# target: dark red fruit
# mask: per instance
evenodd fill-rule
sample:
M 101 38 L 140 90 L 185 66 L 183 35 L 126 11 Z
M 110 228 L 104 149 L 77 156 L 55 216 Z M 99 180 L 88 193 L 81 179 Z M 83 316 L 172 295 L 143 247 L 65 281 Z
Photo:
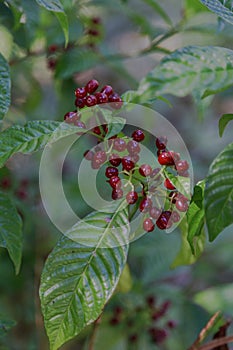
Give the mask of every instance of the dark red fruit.
M 117 167 L 118 166 L 121 164 L 121 159 L 118 155 L 113 153 L 113 154 L 110 155 L 109 160 L 109 161 L 112 165 Z
M 166 148 L 167 142 L 168 141 L 166 136 L 159 136 L 161 137 L 157 137 L 156 140 L 156 147 L 160 150 L 164 150 Z
M 86 150 L 88 151 L 85 151 L 84 156 L 87 160 L 91 161 L 92 160 L 94 156 L 94 152 L 90 150 Z
M 172 183 L 170 180 L 171 179 L 166 178 L 164 182 L 164 185 L 167 189 L 172 190 L 176 189 L 176 188 Z
M 170 153 L 171 152 L 163 152 L 159 154 L 158 158 L 158 162 L 162 165 L 166 165 L 166 166 L 170 165 L 174 165 L 174 161 Z
M 175 223 L 179 222 L 180 220 L 180 216 L 178 212 L 176 211 L 172 211 L 171 218 L 171 220 Z
M 130 156 L 124 156 L 122 159 L 122 169 L 128 171 L 128 172 L 132 170 L 133 168 L 134 170 L 135 164 L 132 160 L 132 157 Z
M 181 160 L 177 162 L 176 163 L 176 168 L 178 173 L 180 172 L 184 172 L 188 170 L 189 169 L 189 165 L 187 161 L 185 160 Z
M 139 210 L 144 213 L 149 211 L 152 206 L 152 204 L 153 204 L 151 199 L 147 197 L 146 197 L 142 199 L 140 203 Z
M 3 179 L 2 177 L 0 184 L 1 188 L 6 189 L 10 188 L 11 186 L 11 181 L 8 177 L 4 177 Z
M 99 126 L 97 126 L 93 128 L 93 133 L 98 134 L 96 135 L 101 135 L 101 131 Z
M 114 317 L 110 319 L 110 323 L 113 327 L 114 326 L 120 323 L 120 319 L 118 317 Z
M 118 169 L 114 167 L 107 167 L 105 173 L 106 177 L 111 178 L 113 176 L 118 176 Z
M 101 23 L 101 19 L 98 17 L 93 17 L 91 20 L 93 24 L 100 24 Z
M 138 142 L 140 142 L 144 140 L 145 136 L 142 130 L 139 129 L 135 130 L 132 134 L 133 141 L 134 140 Z
M 99 34 L 100 34 L 98 30 L 94 29 L 90 29 L 87 31 L 87 35 L 88 34 L 92 36 L 99 36 Z
M 146 302 L 149 307 L 153 307 L 155 303 L 155 297 L 153 295 L 149 295 L 146 299 Z
M 117 150 L 117 151 L 121 152 L 125 150 L 127 145 L 126 144 L 125 140 L 124 140 L 120 138 L 115 138 L 113 141 L 113 149 Z
M 92 160 L 92 165 L 94 169 L 98 169 L 107 159 L 106 153 L 103 151 L 99 151 L 95 153 Z
M 136 164 L 139 160 L 140 158 L 138 154 L 136 153 L 134 154 L 130 154 L 132 161 Z
M 95 95 L 90 95 L 85 98 L 85 102 L 86 106 L 91 107 L 97 104 L 97 99 Z
M 100 104 L 107 103 L 108 101 L 108 96 L 104 93 L 100 92 L 96 92 L 98 93 L 95 93 L 95 96 L 97 100 L 97 103 Z
M 170 154 L 173 159 L 174 163 L 178 162 L 180 159 L 180 154 L 176 152 L 172 151 L 170 151 Z
M 123 192 L 121 188 L 115 188 L 117 189 L 113 189 L 112 194 L 112 199 L 115 200 L 119 199 L 123 197 Z
M 88 93 L 90 93 L 90 94 L 96 91 L 99 85 L 99 82 L 97 80 L 93 79 L 91 80 L 87 83 L 85 87 Z
M 150 218 L 146 218 L 143 222 L 143 229 L 147 232 L 152 232 L 154 230 L 155 226 L 153 222 Z
M 130 140 L 127 145 L 127 149 L 130 154 L 139 153 L 140 151 L 140 146 L 137 141 L 133 140 Z
M 111 106 L 115 109 L 117 109 L 121 108 L 122 104 L 122 100 L 120 96 L 118 94 L 114 93 L 110 95 L 109 96 L 109 102 L 111 102 Z
M 152 171 L 152 170 L 151 166 L 147 164 L 144 164 L 140 166 L 139 171 L 140 174 L 145 177 L 150 176 L 150 175 Z
M 165 329 L 159 328 L 153 327 L 155 328 L 150 329 L 149 333 L 151 334 L 151 339 L 153 343 L 160 344 L 165 341 L 165 340 L 167 337 L 167 333 Z
M 78 98 L 84 98 L 87 94 L 86 88 L 84 87 L 79 87 L 81 88 L 76 88 L 75 91 L 75 96 Z
M 189 177 L 189 173 L 186 169 L 186 171 L 180 171 L 177 173 L 181 176 L 185 177 Z
M 113 88 L 109 85 L 105 85 L 101 90 L 101 92 L 106 94 L 108 96 L 113 94 Z
M 85 105 L 85 99 L 83 98 L 76 98 L 75 102 L 75 106 L 79 108 L 83 108 Z
M 126 198 L 126 200 L 128 204 L 132 204 L 136 203 L 136 202 L 138 199 L 138 195 L 136 191 L 130 191 L 132 192 L 127 193 Z
M 183 198 L 179 196 L 176 200 L 175 205 L 178 211 L 179 210 L 181 212 L 186 212 L 188 209 L 188 204 L 187 200 L 186 200 Z
M 114 189 L 122 187 L 121 186 L 121 181 L 119 177 L 117 176 L 112 176 L 109 181 L 110 186 Z
M 168 323 L 166 324 L 169 329 L 174 329 L 177 325 L 175 321 L 174 320 L 170 320 L 166 322 Z
M 58 46 L 55 44 L 53 44 L 48 47 L 48 52 L 50 53 L 54 53 L 58 50 Z
M 156 222 L 156 225 L 162 230 L 167 229 L 165 228 L 169 228 L 170 224 L 169 226 L 170 215 L 171 217 L 171 211 L 163 211 L 159 217 Z
M 67 112 L 64 116 L 64 120 L 67 122 L 73 123 L 72 122 L 79 119 L 80 117 L 77 113 L 76 111 L 70 111 L 72 112 Z
M 56 67 L 57 63 L 57 59 L 55 58 L 49 58 L 47 62 L 47 65 L 48 69 L 52 70 L 53 71 Z
M 161 209 L 159 209 L 156 207 L 151 207 L 149 212 L 150 216 L 155 219 L 158 219 L 161 213 Z

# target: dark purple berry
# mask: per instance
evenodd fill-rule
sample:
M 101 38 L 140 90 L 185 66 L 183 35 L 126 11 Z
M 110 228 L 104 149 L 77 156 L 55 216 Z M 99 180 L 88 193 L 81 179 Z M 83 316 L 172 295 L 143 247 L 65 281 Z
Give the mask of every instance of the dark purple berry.
M 157 137 L 156 140 L 156 147 L 160 150 L 162 150 L 166 148 L 167 142 L 168 141 L 166 136 L 159 136 L 161 137 Z
M 108 99 L 110 103 L 111 101 L 111 105 L 114 109 L 118 109 L 121 108 L 122 104 L 123 103 L 121 98 L 118 94 L 114 93 L 110 95 L 109 95 Z
M 133 140 L 130 140 L 127 145 L 127 149 L 130 154 L 139 153 L 140 151 L 140 146 L 137 141 Z
M 112 176 L 109 181 L 110 186 L 114 189 L 122 187 L 121 186 L 121 181 L 119 177 L 117 176 Z
M 128 156 L 124 156 L 122 159 L 122 169 L 129 172 L 129 170 L 130 172 L 133 168 L 134 170 L 135 164 L 132 160 L 132 157 Z
M 151 209 L 150 207 L 149 213 L 152 218 L 157 219 L 159 218 L 157 217 L 159 217 L 161 213 L 161 209 L 159 209 L 156 207 L 152 207 Z
M 187 161 L 185 160 L 181 160 L 175 163 L 176 167 L 178 173 L 187 171 L 189 169 L 189 165 Z
M 96 91 L 99 85 L 99 82 L 97 80 L 93 79 L 91 80 L 87 83 L 85 87 L 88 93 L 90 93 L 90 94 Z
M 95 95 L 90 95 L 85 98 L 85 102 L 86 106 L 91 107 L 97 104 L 97 99 Z
M 173 329 L 176 328 L 177 325 L 175 321 L 174 320 L 170 320 L 166 322 L 168 323 L 166 324 L 169 329 Z
M 165 228 L 169 228 L 170 224 L 169 226 L 170 215 L 171 217 L 171 211 L 163 211 L 159 217 L 156 222 L 157 227 L 161 229 L 162 230 L 167 229 Z
M 118 176 L 118 169 L 114 167 L 107 167 L 105 173 L 106 177 L 111 178 L 113 176 Z
M 75 96 L 78 98 L 84 98 L 87 94 L 86 88 L 84 87 L 79 87 L 81 88 L 76 88 L 75 91 Z
M 171 156 L 170 152 L 163 152 L 159 154 L 158 158 L 158 162 L 162 165 L 167 165 L 165 166 L 174 165 L 174 161 L 172 156 Z
M 115 138 L 113 142 L 113 149 L 117 150 L 117 151 L 121 152 L 125 150 L 127 146 L 125 140 L 124 140 L 120 138 Z
M 132 204 L 136 203 L 136 202 L 138 199 L 138 195 L 136 191 L 130 191 L 132 192 L 127 193 L 126 198 L 126 200 L 128 204 Z
M 108 101 L 108 96 L 104 93 L 100 92 L 96 92 L 98 93 L 95 93 L 95 96 L 97 100 L 97 104 L 101 104 L 109 102 Z
M 118 166 L 121 164 L 121 159 L 118 155 L 113 153 L 113 154 L 110 155 L 109 160 L 109 161 L 112 165 L 117 167 Z
M 188 204 L 187 200 L 183 200 L 185 199 L 181 197 L 178 197 L 176 200 L 175 205 L 178 211 L 179 210 L 181 212 L 186 212 L 188 209 Z
M 76 98 L 75 102 L 75 106 L 79 108 L 81 108 L 85 107 L 85 99 L 83 98 Z
M 147 164 L 144 164 L 140 166 L 139 171 L 140 174 L 145 177 L 150 176 L 150 175 L 152 171 L 152 170 L 151 166 Z
M 107 159 L 106 153 L 103 151 L 98 151 L 98 152 L 94 154 L 92 161 L 92 164 L 94 169 L 98 169 Z
M 119 199 L 123 197 L 123 192 L 121 188 L 115 188 L 117 189 L 113 189 L 112 194 L 112 199 L 115 200 Z
M 101 92 L 106 94 L 108 96 L 113 94 L 113 88 L 109 85 L 105 85 L 101 90 Z
M 153 204 L 151 199 L 147 197 L 146 197 L 142 199 L 140 203 L 139 210 L 144 213 L 149 211 L 152 206 L 152 204 Z
M 150 218 L 146 218 L 143 222 L 143 229 L 147 232 L 152 232 L 154 230 L 155 226 L 153 222 Z
M 138 142 L 140 142 L 144 140 L 145 136 L 142 130 L 139 129 L 135 130 L 132 134 L 133 141 L 134 140 Z
M 94 156 L 94 152 L 90 150 L 86 150 L 88 151 L 85 151 L 84 156 L 87 160 L 91 161 L 92 160 Z
M 153 307 L 155 303 L 155 297 L 153 295 L 149 295 L 146 299 L 146 302 L 149 307 Z
M 172 211 L 171 218 L 171 220 L 175 223 L 179 222 L 180 220 L 180 216 L 178 212 L 176 211 Z

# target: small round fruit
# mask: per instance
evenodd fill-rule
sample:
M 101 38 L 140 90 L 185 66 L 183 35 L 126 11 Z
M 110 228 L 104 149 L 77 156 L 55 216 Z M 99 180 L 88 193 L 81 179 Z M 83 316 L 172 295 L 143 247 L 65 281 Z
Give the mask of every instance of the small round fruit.
M 117 176 L 112 176 L 109 181 L 110 186 L 114 189 L 122 187 L 121 186 L 121 179 Z
M 180 220 L 180 216 L 178 212 L 176 211 L 172 211 L 171 218 L 171 220 L 175 223 L 179 222 Z
M 96 167 L 93 168 L 96 169 L 100 167 L 107 159 L 106 153 L 103 151 L 99 151 L 95 153 L 92 160 L 92 164 Z
M 127 145 L 127 149 L 130 154 L 139 153 L 140 151 L 140 146 L 137 141 L 133 140 L 130 140 Z
M 113 189 L 112 194 L 112 199 L 115 200 L 119 199 L 123 197 L 123 192 L 121 188 L 115 188 L 117 189 Z
M 79 87 L 81 88 L 76 88 L 75 91 L 75 96 L 78 98 L 84 98 L 87 94 L 86 88 L 84 87 Z
M 118 166 L 121 164 L 121 157 L 120 159 L 119 155 L 113 153 L 113 154 L 110 155 L 109 160 L 109 161 L 111 164 L 112 165 L 117 167 Z
M 109 96 L 113 94 L 113 88 L 109 85 L 105 85 L 101 90 L 101 92 L 107 94 L 105 95 Z
M 143 222 L 143 229 L 147 232 L 152 232 L 154 230 L 155 226 L 153 222 L 150 218 L 146 218 Z
M 123 102 L 121 98 L 118 94 L 114 93 L 110 95 L 109 94 L 108 100 L 109 98 L 109 102 L 111 102 L 111 107 L 115 109 L 120 109 L 122 106 Z
M 181 212 L 186 212 L 188 209 L 188 203 L 186 199 L 185 201 L 182 197 L 178 197 L 176 200 L 175 207 L 176 205 L 177 210 L 179 210 Z
M 97 126 L 93 128 L 93 133 L 95 133 L 97 135 L 101 135 L 101 131 L 99 126 Z
M 149 211 L 152 206 L 152 204 L 153 204 L 151 199 L 147 197 L 146 197 L 142 199 L 140 203 L 139 210 L 144 213 Z
M 86 106 L 91 107 L 97 104 L 97 99 L 95 95 L 90 95 L 85 98 L 85 102 Z
M 107 167 L 105 173 L 106 177 L 111 178 L 113 176 L 118 176 L 118 169 L 114 167 Z
M 166 147 L 168 141 L 166 136 L 159 136 L 161 137 L 157 137 L 156 140 L 156 147 L 160 150 L 164 150 Z
M 113 141 L 113 149 L 117 150 L 117 151 L 121 152 L 125 150 L 127 146 L 125 140 L 124 140 L 120 138 L 115 138 Z
M 85 99 L 83 98 L 76 98 L 75 101 L 75 106 L 79 108 L 81 108 L 85 107 Z
M 166 178 L 164 181 L 164 185 L 167 189 L 171 190 L 175 190 L 176 188 L 172 183 L 170 180 L 171 179 Z
M 158 158 L 158 162 L 162 165 L 168 166 L 170 165 L 174 165 L 174 161 L 170 153 L 171 152 L 163 152 L 159 154 Z
M 67 122 L 68 122 L 72 123 L 74 120 L 78 120 L 80 117 L 77 112 L 78 111 L 69 111 L 71 112 L 67 112 L 64 116 L 64 120 Z
M 128 192 L 126 196 L 126 200 L 128 204 L 135 204 L 138 199 L 138 195 L 136 191 L 130 191 L 132 192 Z
M 189 165 L 187 161 L 185 160 L 181 160 L 177 162 L 176 163 L 176 169 L 178 173 L 187 171 L 189 169 Z
M 150 175 L 152 171 L 152 170 L 151 166 L 147 164 L 144 164 L 140 166 L 139 171 L 140 174 L 145 177 L 150 176 Z
M 161 213 L 161 209 L 159 209 L 156 207 L 151 207 L 149 211 L 150 216 L 155 219 L 158 219 Z
M 85 159 L 89 160 L 90 162 L 92 160 L 94 156 L 94 152 L 90 150 L 88 150 L 84 152 L 84 155 Z
M 106 94 L 102 92 L 99 92 L 95 93 L 95 96 L 97 100 L 97 103 L 100 104 L 106 103 L 108 102 L 108 98 L 107 94 Z
M 96 91 L 99 86 L 99 82 L 97 80 L 93 79 L 91 80 L 87 83 L 85 87 L 88 93 L 90 93 L 90 94 Z
M 133 141 L 134 140 L 138 142 L 140 142 L 144 140 L 145 136 L 142 130 L 139 129 L 135 130 L 132 134 Z
M 167 229 L 169 225 L 168 221 L 169 222 L 171 215 L 171 211 L 163 211 L 159 217 L 156 222 L 157 227 L 161 229 L 162 230 L 166 229 L 166 227 Z
M 132 157 L 130 156 L 124 156 L 122 159 L 122 169 L 129 172 L 130 171 L 134 169 L 135 165 L 136 164 L 132 161 Z

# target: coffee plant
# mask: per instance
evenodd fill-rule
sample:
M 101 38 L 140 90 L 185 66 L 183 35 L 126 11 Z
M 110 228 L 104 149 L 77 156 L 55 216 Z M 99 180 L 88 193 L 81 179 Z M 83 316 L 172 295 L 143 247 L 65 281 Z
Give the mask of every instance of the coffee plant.
M 231 130 L 233 78 L 233 2 L 222 0 L 168 0 L 161 3 L 154 0 L 89 1 L 67 0 L 0 0 L 0 223 L 0 349 L 99 349 L 226 350 L 233 339 L 231 328 L 232 306 L 232 238 L 227 236 L 233 222 L 233 147 Z

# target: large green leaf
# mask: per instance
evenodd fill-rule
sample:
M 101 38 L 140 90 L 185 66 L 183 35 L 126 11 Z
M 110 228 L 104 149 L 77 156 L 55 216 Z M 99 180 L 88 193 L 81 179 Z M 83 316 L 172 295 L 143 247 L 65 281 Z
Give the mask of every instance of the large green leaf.
M 219 120 L 219 135 L 221 138 L 227 125 L 232 119 L 233 121 L 233 114 L 224 114 Z
M 197 183 L 197 184 L 194 188 L 194 193 L 191 200 L 187 213 L 188 231 L 188 241 L 190 245 L 193 254 L 196 254 L 196 246 L 197 242 L 202 234 L 204 233 L 204 219 L 205 215 L 204 208 L 204 194 L 205 182 L 204 180 Z
M 189 46 L 180 49 L 162 59 L 161 63 L 142 80 L 139 86 L 139 93 L 147 95 L 148 99 L 157 97 L 158 95 L 171 94 L 181 97 L 185 96 L 191 93 L 195 98 L 198 101 L 205 97 L 216 93 L 229 87 L 233 84 L 233 51 L 222 47 L 207 47 Z
M 62 5 L 60 1 L 58 0 L 36 0 L 37 3 L 41 6 L 45 8 L 50 11 L 57 12 L 64 12 L 63 6 Z
M 217 156 L 210 167 L 206 182 L 205 195 L 205 209 L 206 219 L 209 236 L 210 241 L 213 241 L 221 232 L 225 228 L 233 223 L 233 143 L 231 143 Z
M 70 134 L 74 134 L 76 130 L 82 132 L 84 130 L 65 123 L 62 123 L 54 121 L 31 121 L 23 126 L 17 125 L 9 128 L 4 131 L 0 134 L 0 167 L 2 167 L 9 158 L 15 153 L 20 152 L 24 154 L 31 153 L 38 150 L 42 148 L 46 145 L 48 141 L 52 141 Z
M 232 1 L 230 0 L 198 0 L 202 3 L 207 7 L 213 12 L 217 14 L 218 16 L 222 18 L 226 21 L 232 24 L 233 24 L 233 10 Z
M 19 271 L 21 262 L 22 254 L 22 221 L 14 205 L 6 193 L 0 192 L 0 246 L 6 248 L 12 261 L 13 261 L 15 267 L 16 275 Z
M 10 96 L 11 83 L 10 76 L 9 67 L 7 62 L 4 57 L 0 54 L 0 118 L 1 118 L 5 115 L 9 108 L 11 99 Z
M 196 14 L 204 11 L 208 11 L 208 10 L 204 5 L 199 2 L 199 0 L 185 0 L 184 6 L 185 10 L 185 14 L 187 18 L 193 17 Z
M 76 336 L 84 328 L 89 324 L 96 320 L 114 291 L 126 262 L 128 249 L 126 242 L 129 234 L 129 226 L 127 212 L 125 209 L 118 209 L 110 214 L 103 212 L 95 212 L 86 217 L 84 221 L 79 222 L 67 233 L 69 237 L 63 236 L 58 243 L 50 255 L 43 270 L 40 291 L 40 295 L 46 330 L 50 341 L 50 346 L 52 350 L 58 349 L 62 344 Z M 114 228 L 115 236 L 110 232 Z M 88 243 L 81 245 L 80 241 Z M 114 247 L 111 243 L 115 241 Z

